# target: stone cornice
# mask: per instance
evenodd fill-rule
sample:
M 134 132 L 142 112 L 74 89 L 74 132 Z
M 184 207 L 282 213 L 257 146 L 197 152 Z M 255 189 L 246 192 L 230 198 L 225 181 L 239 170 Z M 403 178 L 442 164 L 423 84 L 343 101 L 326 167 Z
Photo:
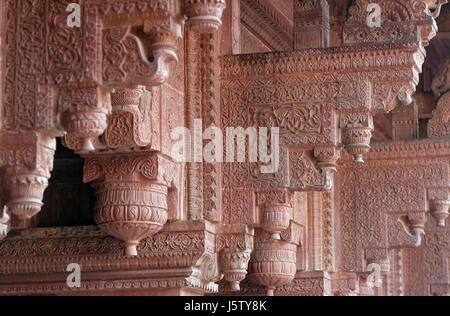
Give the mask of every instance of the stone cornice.
M 366 70 L 370 71 L 370 68 L 376 69 L 402 67 L 409 66 L 419 72 L 424 58 L 424 52 L 417 44 L 394 44 L 390 45 L 382 44 L 380 45 L 362 45 L 358 47 L 341 47 L 322 49 L 312 49 L 300 50 L 292 52 L 281 52 L 228 56 L 222 57 L 221 62 L 222 69 L 221 74 L 222 78 L 230 78 L 248 76 L 259 76 L 279 74 L 285 75 L 290 74 L 316 72 L 330 72 L 358 70 Z
M 130 279 L 132 278 L 104 281 L 94 280 L 83 281 L 80 288 L 70 289 L 64 281 L 58 282 L 41 283 L 19 284 L 12 286 L 0 284 L 0 295 L 28 295 L 36 293 L 45 294 L 69 295 L 76 292 L 77 295 L 84 292 L 113 291 L 140 291 L 160 289 L 180 288 L 196 290 L 203 293 L 218 293 L 218 285 L 211 283 L 206 283 L 194 278 L 184 278 L 170 278 Z
M 409 141 L 391 142 L 376 143 L 371 145 L 372 149 L 367 156 L 367 161 L 376 160 L 407 159 L 411 159 L 449 157 L 450 155 L 450 139 L 446 138 L 440 139 L 426 139 Z M 344 163 L 352 163 L 351 158 L 348 154 L 344 154 L 342 161 Z
M 6 275 L 37 273 L 64 273 L 68 263 L 78 263 L 83 267 L 83 271 L 95 273 L 103 272 L 148 270 L 158 268 L 169 269 L 196 266 L 199 260 L 203 255 L 214 251 L 214 235 L 205 223 L 186 222 L 179 224 L 168 225 L 163 232 L 147 239 L 143 240 L 139 248 L 139 257 L 131 258 L 123 255 L 123 246 L 120 241 L 108 236 L 97 228 L 93 226 L 64 228 L 36 229 L 25 231 L 13 231 L 0 245 L 0 275 Z
M 287 20 L 284 16 L 271 6 L 267 1 L 257 0 L 241 0 L 241 21 L 251 32 L 255 34 L 266 44 L 273 50 L 278 51 L 291 50 L 293 43 L 293 26 L 291 22 Z

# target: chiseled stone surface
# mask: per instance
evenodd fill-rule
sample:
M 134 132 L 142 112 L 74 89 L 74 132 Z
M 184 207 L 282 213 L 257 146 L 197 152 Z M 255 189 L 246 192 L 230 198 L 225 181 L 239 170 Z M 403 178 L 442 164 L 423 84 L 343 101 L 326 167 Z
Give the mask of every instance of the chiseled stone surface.
M 341 0 L 331 4 L 324 0 L 296 0 L 288 4 L 279 0 L 5 0 L 0 6 L 0 86 L 0 295 L 214 295 L 351 296 L 450 295 L 448 219 L 450 200 L 450 69 L 444 59 L 440 72 L 424 75 L 421 94 L 416 94 L 426 58 L 426 48 L 438 32 L 436 20 L 447 0 Z M 269 128 L 269 149 L 280 152 L 274 172 L 268 174 L 266 162 L 179 162 L 172 148 L 180 142 L 172 136 L 181 126 L 193 130 L 193 138 L 211 126 L 225 130 L 229 127 Z M 84 159 L 83 181 L 94 188 L 93 222 L 86 226 L 33 228 L 30 219 L 40 213 L 44 202 L 50 204 L 43 212 L 53 212 L 55 195 L 43 196 L 51 180 L 57 139 Z M 69 287 L 66 281 L 68 264 L 79 263 L 84 274 L 80 287 Z M 368 27 L 368 5 L 376 3 L 383 13 L 380 27 Z M 80 27 L 69 27 L 67 7 L 71 2 L 81 6 Z M 197 155 L 210 141 L 207 137 L 194 140 L 189 152 Z M 373 142 L 381 135 L 392 135 L 393 139 L 383 143 Z M 279 143 L 273 135 L 279 130 Z

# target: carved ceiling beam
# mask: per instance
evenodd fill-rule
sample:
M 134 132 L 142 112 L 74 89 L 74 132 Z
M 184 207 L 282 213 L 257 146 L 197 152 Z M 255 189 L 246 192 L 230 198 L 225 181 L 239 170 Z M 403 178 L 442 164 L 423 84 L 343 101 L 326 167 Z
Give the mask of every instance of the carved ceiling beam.
M 296 163 L 293 158 L 297 157 L 306 162 L 310 157 L 300 155 L 295 147 L 300 147 L 305 149 L 328 146 L 340 151 L 342 143 L 355 155 L 355 159 L 361 162 L 361 155 L 368 151 L 373 127 L 372 116 L 377 113 L 391 111 L 397 104 L 397 99 L 407 103 L 419 80 L 419 75 L 424 59 L 423 51 L 416 45 L 391 44 L 383 45 L 297 51 L 290 53 L 277 53 L 228 56 L 222 58 L 222 104 L 230 108 L 223 111 L 222 126 L 235 126 L 280 127 L 281 146 L 280 170 L 268 184 L 275 187 L 289 187 L 296 189 L 302 186 L 282 165 L 287 165 L 288 155 L 292 163 Z M 241 178 L 248 182 L 250 187 L 257 187 L 258 177 L 249 177 L 254 171 Z M 317 175 L 311 178 L 304 188 L 321 186 L 326 189 L 328 182 L 310 181 Z M 303 125 L 291 120 L 298 115 Z M 240 95 L 247 95 L 246 100 L 240 100 Z
M 274 51 L 287 51 L 292 50 L 293 28 L 292 22 L 288 20 L 271 5 L 268 1 L 260 0 L 241 0 L 241 22 L 246 27 L 266 44 Z

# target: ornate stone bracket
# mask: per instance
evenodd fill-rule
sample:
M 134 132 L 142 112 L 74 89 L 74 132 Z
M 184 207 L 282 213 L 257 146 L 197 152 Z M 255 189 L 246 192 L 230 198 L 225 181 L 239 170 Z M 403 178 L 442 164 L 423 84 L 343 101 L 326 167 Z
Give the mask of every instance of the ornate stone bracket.
M 201 34 L 211 34 L 218 30 L 222 23 L 221 19 L 223 12 L 226 7 L 226 0 L 183 0 L 183 4 L 184 12 L 187 18 L 186 24 L 194 31 Z
M 367 113 L 341 113 L 340 120 L 340 126 L 343 130 L 343 142 L 345 145 L 347 152 L 355 158 L 355 163 L 364 163 L 363 155 L 368 153 L 370 150 L 370 144 L 374 128 L 372 114 L 365 112 Z
M 422 244 L 423 238 L 425 235 L 425 227 L 426 219 L 423 211 L 415 214 L 411 214 L 407 216 L 399 218 L 396 217 L 388 218 L 389 244 L 390 248 L 397 248 L 420 247 Z
M 277 287 L 281 287 L 293 281 L 297 272 L 297 249 L 299 245 L 299 241 L 294 238 L 280 239 L 273 239 L 270 234 L 266 234 L 263 230 L 258 232 L 255 241 L 255 246 L 250 263 L 249 273 L 248 277 L 249 281 L 259 286 L 263 286 L 266 290 L 267 296 L 273 296 Z M 293 235 L 289 234 L 285 237 L 292 237 Z
M 220 257 L 220 270 L 225 280 L 231 283 L 231 291 L 236 292 L 240 292 L 240 283 L 246 278 L 248 271 L 248 266 L 253 248 L 254 231 L 246 226 L 240 225 L 229 225 L 220 227 L 216 239 L 216 250 Z
M 177 37 L 174 31 L 170 31 L 173 27 L 168 30 L 158 28 L 154 26 L 157 21 L 145 21 L 142 32 L 138 33 L 139 37 L 131 33 L 131 27 L 120 27 L 104 29 L 102 45 L 103 53 L 103 78 L 104 84 L 113 87 L 119 87 L 123 86 L 128 87 L 143 85 L 149 87 L 162 85 L 168 80 L 170 72 L 169 66 L 172 61 L 178 61 L 176 45 Z M 165 25 L 163 21 L 159 23 Z
M 168 219 L 168 188 L 177 182 L 178 173 L 176 165 L 155 153 L 141 153 L 143 154 L 96 156 L 86 157 L 85 173 L 84 182 L 92 182 L 96 190 L 97 200 L 95 208 L 95 221 L 107 233 L 125 242 L 127 256 L 137 256 L 137 246 L 141 240 L 160 231 Z
M 449 188 L 443 188 L 439 189 L 431 189 L 428 191 L 428 195 L 430 207 L 430 212 L 432 216 L 436 219 L 438 227 L 446 227 L 446 221 L 449 217 L 450 199 Z
M 133 89 L 127 89 L 119 88 L 114 91 L 111 96 L 112 104 L 112 113 L 108 118 L 108 126 L 103 137 L 103 141 L 106 149 L 112 150 L 116 152 L 127 151 L 131 151 L 135 148 L 143 149 L 147 148 L 151 145 L 152 135 L 148 132 L 153 130 L 152 122 L 148 99 L 151 99 L 150 93 L 146 92 L 144 87 L 137 87 Z M 147 93 L 147 102 L 143 97 L 144 93 Z
M 295 222 L 291 221 L 293 211 L 292 200 L 292 194 L 289 190 L 283 189 L 276 190 L 262 190 L 257 192 L 256 202 L 261 213 L 258 233 L 255 240 L 255 246 L 250 263 L 250 267 L 249 280 L 253 283 L 265 287 L 268 296 L 273 296 L 276 288 L 287 284 L 293 280 L 297 271 L 297 248 L 302 240 L 300 227 Z
M 357 0 L 354 5 L 350 8 L 350 15 L 344 27 L 344 43 L 348 45 L 355 45 L 364 43 L 397 42 L 417 42 L 418 37 L 421 40 L 420 45 L 423 47 L 427 46 L 429 42 L 437 33 L 437 26 L 435 20 L 439 15 L 441 6 L 449 1 L 445 0 L 416 0 L 402 1 L 378 0 Z M 381 23 L 380 27 L 372 27 L 368 26 L 367 19 L 370 12 L 366 12 L 370 3 L 377 3 L 381 8 Z
M 85 87 L 74 87 L 62 89 L 59 96 L 58 104 L 59 112 L 61 116 L 62 125 L 69 135 L 81 141 L 82 145 L 80 149 L 81 152 L 88 152 L 96 150 L 92 140 L 103 134 L 107 126 L 107 115 L 110 111 L 110 103 L 106 91 L 96 85 Z
M 53 165 L 53 158 L 56 145 L 54 138 L 39 132 L 0 132 L 0 166 L 3 179 L 2 183 L 4 198 L 6 204 L 10 212 L 21 220 L 26 220 L 37 214 L 41 210 L 44 191 L 47 187 Z

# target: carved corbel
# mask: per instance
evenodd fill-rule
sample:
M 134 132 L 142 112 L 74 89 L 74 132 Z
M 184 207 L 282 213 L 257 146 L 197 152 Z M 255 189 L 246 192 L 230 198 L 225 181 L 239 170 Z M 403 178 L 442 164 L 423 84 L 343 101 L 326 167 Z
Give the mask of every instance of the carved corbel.
M 183 9 L 187 19 L 186 23 L 192 31 L 202 34 L 212 34 L 218 30 L 222 23 L 222 14 L 226 7 L 226 0 L 183 0 Z
M 389 246 L 392 248 L 411 248 L 420 247 L 422 243 L 425 232 L 425 221 L 426 223 L 425 213 L 421 212 L 412 213 L 407 216 L 401 217 L 400 218 L 392 217 L 388 218 Z
M 291 242 L 270 238 L 266 232 L 260 230 L 255 241 L 255 248 L 251 257 L 248 279 L 254 284 L 265 287 L 267 292 L 267 296 L 274 296 L 275 288 L 288 284 L 294 280 L 297 270 L 297 250 L 298 244 Z
M 333 176 L 332 178 L 333 169 L 332 165 L 335 157 L 326 156 L 325 152 L 322 157 L 318 159 L 319 161 L 318 165 L 321 170 L 317 169 L 314 163 L 307 153 L 303 150 L 298 151 L 296 150 L 289 151 L 289 188 L 293 191 L 326 191 L 331 189 L 333 182 Z M 319 155 L 320 148 L 318 151 L 314 153 Z
M 405 3 L 398 3 L 388 0 L 356 0 L 349 11 L 350 15 L 344 27 L 344 43 L 351 44 L 373 42 L 416 42 L 420 40 L 419 44 L 423 47 L 427 46 L 429 42 L 437 33 L 437 25 L 435 19 L 439 16 L 442 5 L 448 2 L 445 0 L 412 0 Z M 368 5 L 374 3 L 380 6 L 381 12 L 380 20 L 374 21 L 374 25 L 368 25 L 369 14 L 374 12 L 367 11 Z M 393 20 L 388 18 L 395 15 L 400 18 Z M 375 22 L 380 22 L 379 25 Z
M 167 20 L 145 20 L 142 30 L 132 33 L 132 28 L 127 26 L 104 29 L 102 45 L 103 51 L 103 71 L 102 75 L 104 84 L 111 87 L 130 87 L 142 85 L 149 87 L 162 85 L 168 80 L 170 73 L 170 64 L 174 61 L 178 61 L 176 43 L 179 36 L 176 30 L 176 23 L 169 19 Z
M 261 212 L 261 226 L 263 230 L 271 234 L 271 239 L 276 240 L 281 240 L 280 234 L 284 231 L 289 228 L 292 212 L 293 214 L 293 208 L 291 199 L 293 194 L 289 190 L 283 189 L 260 191 L 257 194 L 257 204 Z
M 45 189 L 47 188 L 53 165 L 54 153 L 56 149 L 56 143 L 55 139 L 41 132 L 6 132 L 0 133 L 0 166 L 3 166 L 2 174 L 3 176 L 3 190 L 5 202 L 10 212 L 21 220 L 27 220 L 39 213 L 43 205 L 42 201 Z
M 429 191 L 430 211 L 432 216 L 436 219 L 438 227 L 446 227 L 446 220 L 449 218 L 450 200 L 449 188 L 443 188 L 441 189 L 430 189 Z
M 248 266 L 254 246 L 253 247 L 254 231 L 246 226 L 238 225 L 231 226 L 223 226 L 223 234 L 221 231 L 216 238 L 216 250 L 220 255 L 220 269 L 224 279 L 231 284 L 231 291 L 236 292 L 240 291 L 240 284 L 246 277 L 248 273 Z
M 142 85 L 134 88 L 117 88 L 111 95 L 112 113 L 108 118 L 108 126 L 102 138 L 104 143 L 108 149 L 116 151 L 131 151 L 135 148 L 147 148 L 151 144 L 152 136 L 152 124 L 150 114 L 150 105 L 147 99 L 143 98 L 144 93 L 148 93 Z
M 337 162 L 341 156 L 341 151 L 335 146 L 316 146 L 314 149 L 314 155 L 318 162 L 318 167 L 323 171 L 328 171 L 332 173 L 337 172 Z
M 291 191 L 286 189 L 273 189 L 271 190 L 261 190 L 257 192 L 257 205 L 261 212 L 260 229 L 255 240 L 255 246 L 250 263 L 250 267 L 249 278 L 251 282 L 266 288 L 268 296 L 273 296 L 276 288 L 287 284 L 294 279 L 297 271 L 297 248 L 301 240 L 301 232 L 298 226 L 291 221 L 293 211 L 292 200 L 293 195 Z
M 71 137 L 78 139 L 82 142 L 81 148 L 75 148 L 85 153 L 96 150 L 93 144 L 94 140 L 104 133 L 107 126 L 107 116 L 110 111 L 110 103 L 107 91 L 95 84 L 89 85 L 72 86 L 65 88 L 61 88 L 58 101 L 58 109 L 61 114 L 62 125 Z
M 364 163 L 363 156 L 369 152 L 371 147 L 370 144 L 374 128 L 372 116 L 368 113 L 341 113 L 340 120 L 340 128 L 342 128 L 343 137 L 343 142 L 348 153 L 354 157 L 356 163 Z
M 99 227 L 112 236 L 124 241 L 126 245 L 126 255 L 131 256 L 137 256 L 137 246 L 142 239 L 153 235 L 160 231 L 168 220 L 168 189 L 175 180 L 178 167 L 156 153 L 141 153 L 143 154 L 94 156 L 87 157 L 85 166 L 84 179 L 86 183 L 91 182 L 96 191 L 96 203 L 94 211 L 94 218 Z

